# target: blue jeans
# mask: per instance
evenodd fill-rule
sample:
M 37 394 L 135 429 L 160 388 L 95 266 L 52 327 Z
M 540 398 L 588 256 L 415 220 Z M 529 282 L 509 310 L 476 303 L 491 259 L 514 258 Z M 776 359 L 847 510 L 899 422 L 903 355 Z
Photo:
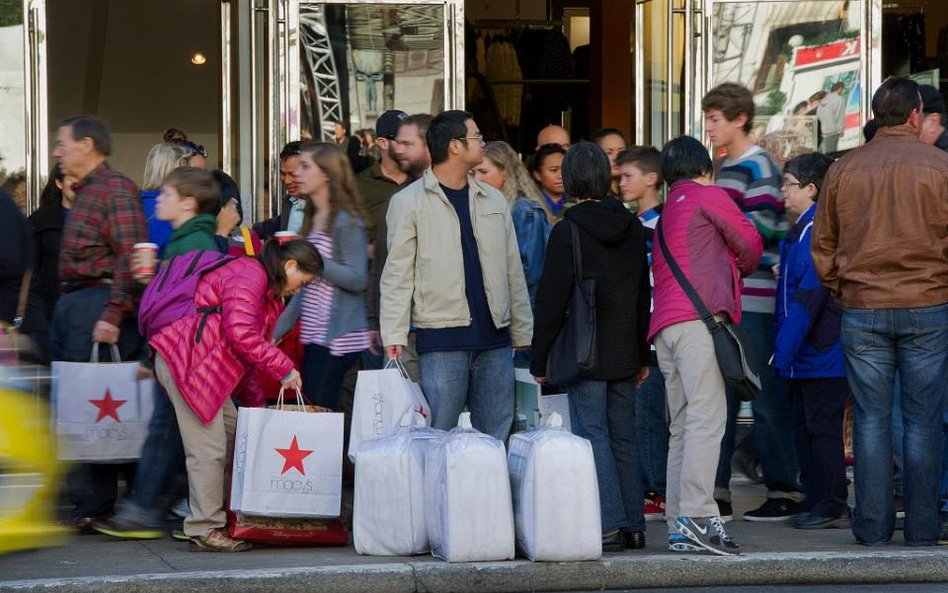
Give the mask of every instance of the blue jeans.
M 603 534 L 621 528 L 633 531 L 645 531 L 645 521 L 643 512 L 644 498 L 639 461 L 638 442 L 635 428 L 636 422 L 636 391 L 633 379 L 621 381 L 603 381 L 581 380 L 569 385 L 567 389 L 572 432 L 591 441 L 597 472 Z
M 775 369 L 767 363 L 774 351 L 775 335 L 774 315 L 744 311 L 740 325 L 749 339 L 748 349 L 755 354 L 751 361 L 762 382 L 762 388 L 753 402 L 754 425 L 753 436 L 761 465 L 764 481 L 770 492 L 797 493 L 800 489 L 798 482 L 798 465 L 794 444 L 793 411 L 786 381 L 778 376 Z M 737 416 L 740 408 L 740 401 L 732 391 L 727 390 L 728 415 L 715 485 L 717 499 L 720 491 L 729 491 Z
M 160 383 L 155 381 L 156 389 L 154 395 L 154 410 L 149 425 L 148 435 L 142 449 L 135 476 L 134 485 L 117 515 L 122 519 L 143 525 L 156 526 L 161 524 L 160 498 L 167 490 L 176 472 L 186 474 L 185 460 L 182 440 L 174 408 L 169 398 Z
M 934 545 L 939 539 L 941 528 L 939 513 L 943 445 L 943 414 L 948 366 L 948 302 L 939 306 L 909 309 L 844 309 L 842 319 L 842 342 L 853 400 L 855 475 L 855 504 L 853 532 L 858 542 L 869 545 L 886 544 L 894 532 L 894 504 L 892 492 L 892 421 L 895 376 L 898 371 L 901 384 L 901 410 L 903 418 L 903 485 L 906 510 L 904 533 L 906 545 Z
M 666 489 L 666 476 L 669 441 L 669 430 L 666 418 L 666 394 L 663 375 L 657 366 L 650 366 L 648 379 L 636 390 L 634 403 L 635 411 L 635 432 L 638 436 L 638 448 L 643 491 L 664 494 Z
M 339 412 L 340 406 L 338 401 L 346 373 L 352 365 L 361 359 L 363 352 L 358 352 L 345 354 L 341 356 L 334 356 L 328 348 L 317 344 L 305 344 L 304 349 L 304 354 L 302 374 L 304 392 L 309 402 Z
M 474 428 L 505 442 L 512 426 L 514 415 L 514 375 L 512 351 L 509 346 L 495 349 L 476 351 L 440 351 L 419 354 L 419 360 L 421 379 L 420 386 L 429 403 L 432 414 L 432 427 L 449 431 L 456 426 L 460 415 L 466 406 L 471 413 L 471 420 Z

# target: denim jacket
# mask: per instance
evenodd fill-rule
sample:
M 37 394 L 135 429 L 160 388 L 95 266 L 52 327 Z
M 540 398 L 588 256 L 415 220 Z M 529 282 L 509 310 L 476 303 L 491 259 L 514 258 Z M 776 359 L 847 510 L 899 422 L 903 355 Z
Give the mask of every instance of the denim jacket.
M 547 217 L 546 211 L 541 205 L 526 197 L 520 196 L 515 200 L 511 212 L 531 303 L 535 302 L 536 289 L 539 283 L 543 268 L 546 246 L 552 227 Z

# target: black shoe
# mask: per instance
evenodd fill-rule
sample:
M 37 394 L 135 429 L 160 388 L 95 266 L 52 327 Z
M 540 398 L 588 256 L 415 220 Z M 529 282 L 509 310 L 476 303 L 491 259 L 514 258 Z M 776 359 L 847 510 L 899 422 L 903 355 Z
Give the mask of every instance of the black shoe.
M 769 498 L 760 507 L 743 515 L 744 521 L 761 522 L 774 522 L 785 521 L 797 514 L 797 503 L 791 499 L 783 498 Z
M 645 533 L 642 531 L 622 531 L 623 540 L 625 549 L 643 549 L 645 546 Z
M 837 528 L 838 529 L 848 529 L 852 526 L 850 510 L 848 509 L 836 517 L 827 517 L 819 515 L 809 514 L 805 517 L 801 519 L 794 518 L 792 523 L 794 527 L 798 529 L 809 530 Z
M 733 510 L 731 502 L 718 499 L 714 499 L 717 505 L 719 510 L 719 515 L 722 521 L 728 521 L 732 520 L 733 516 Z
M 602 539 L 602 550 L 604 553 L 609 552 L 621 552 L 625 550 L 625 545 L 622 533 L 621 531 L 617 529 L 603 534 Z

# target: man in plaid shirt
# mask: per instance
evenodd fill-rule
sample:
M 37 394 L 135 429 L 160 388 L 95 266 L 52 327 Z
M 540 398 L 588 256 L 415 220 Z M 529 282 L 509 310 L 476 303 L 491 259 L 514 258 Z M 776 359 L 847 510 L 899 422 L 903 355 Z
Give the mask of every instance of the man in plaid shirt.
M 147 227 L 137 188 L 133 182 L 109 166 L 106 160 L 111 151 L 111 137 L 102 122 L 90 116 L 81 116 L 64 121 L 59 127 L 54 155 L 64 173 L 80 180 L 75 187 L 76 195 L 63 230 L 59 267 L 61 297 L 54 312 L 51 340 L 54 359 L 79 362 L 88 361 L 94 343 L 117 344 L 123 360 L 139 360 L 144 343 L 137 330 L 136 304 L 141 291 L 131 274 L 130 258 L 133 244 L 147 241 Z M 117 491 L 117 473 L 122 470 L 130 480 L 134 473 L 128 466 L 105 464 L 88 464 L 77 467 L 70 477 L 70 498 L 76 507 L 70 521 L 80 528 L 87 528 L 93 519 L 111 514 Z

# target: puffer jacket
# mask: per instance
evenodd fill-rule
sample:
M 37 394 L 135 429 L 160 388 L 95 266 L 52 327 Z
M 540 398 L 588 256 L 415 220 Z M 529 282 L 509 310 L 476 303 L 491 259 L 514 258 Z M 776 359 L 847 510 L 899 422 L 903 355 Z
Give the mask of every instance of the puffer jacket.
M 256 258 L 242 257 L 206 275 L 199 283 L 195 295 L 195 304 L 197 308 L 221 306 L 221 312 L 208 314 L 198 341 L 196 333 L 206 315 L 198 313 L 182 318 L 167 326 L 151 339 L 150 344 L 167 363 L 176 386 L 189 406 L 204 424 L 209 424 L 229 397 L 240 387 L 253 399 L 248 403 L 261 404 L 264 398 L 250 369 L 257 369 L 276 380 L 282 380 L 294 367 L 293 362 L 268 339 L 283 308 L 282 303 L 269 289 L 265 270 Z
M 782 377 L 800 379 L 845 377 L 844 356 L 840 340 L 841 322 L 841 308 L 831 297 L 829 289 L 822 286 L 814 268 L 810 250 L 813 222 L 816 208 L 814 204 L 798 219 L 790 233 L 781 243 L 780 258 L 780 274 L 778 288 L 776 317 L 777 327 L 773 365 Z
M 696 309 L 674 276 L 661 248 L 658 237 L 662 235 L 675 260 L 711 313 L 725 315 L 735 324 L 741 320 L 741 278 L 756 270 L 762 253 L 762 240 L 755 227 L 720 187 L 700 184 L 689 180 L 681 180 L 672 184 L 657 228 L 653 251 L 654 305 L 648 336 L 650 341 L 664 328 L 675 324 L 700 319 Z

